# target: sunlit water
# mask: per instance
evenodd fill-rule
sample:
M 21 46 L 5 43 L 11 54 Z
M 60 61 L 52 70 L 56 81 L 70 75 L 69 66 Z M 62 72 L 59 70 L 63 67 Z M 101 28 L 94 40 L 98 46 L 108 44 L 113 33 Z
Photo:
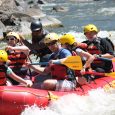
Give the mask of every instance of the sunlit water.
M 43 109 L 41 109 L 34 105 L 34 106 L 26 108 L 25 111 L 20 115 L 115 115 L 115 89 L 112 90 L 108 92 L 106 92 L 102 89 L 97 89 L 89 92 L 89 96 L 81 96 L 74 94 L 70 94 L 62 97 L 58 100 L 51 103 L 45 110 Z

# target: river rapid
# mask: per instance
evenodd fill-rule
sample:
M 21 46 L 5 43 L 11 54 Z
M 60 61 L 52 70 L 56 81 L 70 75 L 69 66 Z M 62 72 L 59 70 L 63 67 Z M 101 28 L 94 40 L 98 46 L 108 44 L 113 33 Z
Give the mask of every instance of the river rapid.
M 21 115 L 115 115 L 115 90 L 112 89 L 112 90 L 105 92 L 104 90 L 99 88 L 99 89 L 94 90 L 90 91 L 88 96 L 81 96 L 73 94 L 71 94 L 64 96 L 58 100 L 53 102 L 51 102 L 50 106 L 44 109 L 41 109 L 39 108 L 35 105 L 31 107 L 26 108 L 24 111 Z
M 81 41 L 82 41 L 86 38 L 83 34 L 83 26 L 87 24 L 92 23 L 96 25 L 100 28 L 101 31 L 105 31 L 100 35 L 103 36 L 109 36 L 115 44 L 115 22 L 114 24 L 115 18 L 115 1 L 113 0 L 104 0 L 96 1 L 88 2 L 90 1 L 84 2 L 68 2 L 65 0 L 57 0 L 56 3 L 51 3 L 46 5 L 42 5 L 41 7 L 46 14 L 49 15 L 53 16 L 60 20 L 63 24 L 64 26 L 65 27 L 53 29 L 55 28 L 48 28 L 49 31 L 54 32 L 61 34 L 69 32 L 76 36 L 76 40 Z M 58 100 L 51 103 L 49 107 L 48 106 L 45 110 L 39 108 L 35 105 L 31 107 L 26 108 L 22 113 L 21 115 L 115 115 L 115 90 L 112 90 L 108 92 L 106 92 L 102 89 L 98 89 L 90 91 L 88 96 L 80 96 L 73 94 L 68 95 L 63 97 Z M 51 11 L 53 6 L 60 6 L 68 8 L 68 12 L 59 12 Z M 2 48 L 3 46 L 4 48 L 5 44 L 3 41 L 1 44 Z

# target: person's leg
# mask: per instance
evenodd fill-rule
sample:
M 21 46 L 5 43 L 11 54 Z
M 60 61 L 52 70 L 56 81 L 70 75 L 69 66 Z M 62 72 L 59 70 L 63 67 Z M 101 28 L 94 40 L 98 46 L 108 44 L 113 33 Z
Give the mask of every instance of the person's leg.
M 42 89 L 51 90 L 53 90 L 53 92 L 56 88 L 57 80 L 49 79 L 47 80 L 45 80 L 42 85 Z
M 33 86 L 31 87 L 38 89 L 38 88 L 41 89 L 42 88 L 42 84 L 45 80 L 50 79 L 51 79 L 51 76 L 49 75 L 45 75 L 39 74 L 39 75 L 35 77 Z
M 59 91 L 74 91 L 76 87 L 76 81 L 72 81 L 64 80 L 58 80 L 57 84 L 56 85 L 56 89 L 54 90 Z

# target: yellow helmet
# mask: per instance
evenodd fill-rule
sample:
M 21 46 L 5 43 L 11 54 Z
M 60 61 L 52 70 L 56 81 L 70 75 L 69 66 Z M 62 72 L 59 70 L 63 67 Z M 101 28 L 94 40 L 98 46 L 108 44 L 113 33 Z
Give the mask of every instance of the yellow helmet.
M 44 43 L 46 44 L 51 42 L 54 41 L 58 41 L 59 37 L 56 33 L 50 33 L 46 35 L 44 39 Z
M 6 62 L 8 59 L 8 55 L 6 51 L 4 50 L 0 50 L 0 62 Z
M 93 31 L 98 32 L 98 31 L 97 27 L 93 24 L 89 24 L 85 26 L 84 29 L 84 33 L 88 32 L 92 32 Z
M 15 32 L 9 32 L 6 36 L 6 37 L 13 36 L 17 39 L 20 40 L 20 39 L 19 35 Z
M 71 34 L 67 33 L 67 34 L 62 35 L 59 40 L 61 44 L 66 44 L 67 42 L 70 46 L 71 45 L 75 42 L 75 37 Z

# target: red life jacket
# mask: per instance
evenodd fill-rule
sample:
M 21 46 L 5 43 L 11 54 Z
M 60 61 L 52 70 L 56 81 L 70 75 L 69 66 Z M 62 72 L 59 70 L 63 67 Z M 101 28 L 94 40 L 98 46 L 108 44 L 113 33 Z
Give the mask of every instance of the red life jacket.
M 7 67 L 3 66 L 5 65 L 0 65 L 0 86 L 6 85 L 6 75 Z
M 101 51 L 97 48 L 98 47 L 93 44 L 92 44 L 88 46 L 87 49 L 88 52 L 93 55 L 94 54 L 101 54 Z
M 94 44 L 92 43 L 88 45 L 87 50 L 89 53 L 93 55 L 94 54 L 98 54 L 96 55 L 102 54 L 101 50 L 98 48 L 99 47 Z M 91 63 L 93 64 L 97 64 L 95 65 L 99 64 L 101 66 L 105 66 L 105 62 L 101 60 L 97 59 L 96 59 Z
M 67 67 L 63 65 L 59 65 L 53 64 L 51 67 L 51 74 L 52 78 L 59 80 L 62 80 L 67 79 Z
M 11 68 L 23 67 L 26 61 L 27 61 L 27 57 L 23 52 L 19 52 L 15 51 L 16 52 L 12 51 L 14 52 L 8 52 L 8 59 L 10 60 L 9 65 Z
M 52 64 L 51 67 L 51 74 L 54 79 L 61 80 L 67 79 L 67 70 L 68 68 L 66 66 L 62 65 Z M 57 54 L 57 55 L 52 58 L 54 59 L 60 59 L 60 57 L 61 51 L 64 49 L 60 49 L 60 50 Z

